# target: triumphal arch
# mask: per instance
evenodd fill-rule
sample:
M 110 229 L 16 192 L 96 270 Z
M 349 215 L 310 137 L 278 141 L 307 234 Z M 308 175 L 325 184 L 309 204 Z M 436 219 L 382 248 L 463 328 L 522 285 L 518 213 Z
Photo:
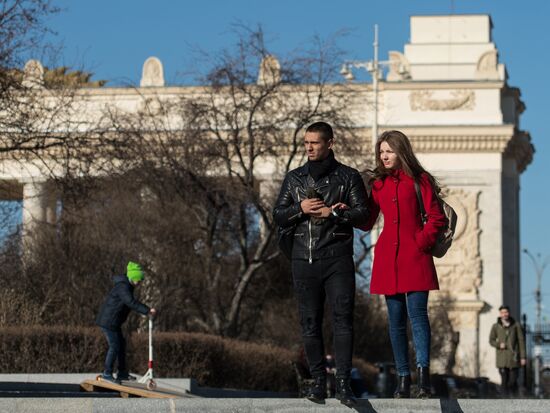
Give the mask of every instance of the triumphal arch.
M 444 258 L 436 260 L 442 291 L 432 295 L 432 301 L 445 298 L 448 302 L 447 310 L 455 335 L 451 344 L 454 373 L 472 376 L 486 376 L 497 380 L 494 350 L 487 344 L 491 326 L 496 320 L 498 306 L 507 302 L 516 318 L 520 313 L 520 254 L 519 203 L 520 175 L 531 162 L 534 151 L 529 134 L 520 129 L 519 118 L 525 108 L 518 88 L 508 85 L 505 65 L 499 61 L 497 49 L 491 38 L 492 21 L 488 15 L 453 15 L 449 16 L 413 16 L 410 20 L 410 40 L 401 51 L 389 52 L 389 72 L 379 81 L 378 114 L 379 131 L 399 128 L 409 136 L 424 166 L 436 176 L 444 186 L 448 202 L 457 210 L 459 221 L 453 246 Z M 142 110 L 145 103 L 177 94 L 194 93 L 195 88 L 165 86 L 162 63 L 156 57 L 145 61 L 140 87 L 84 89 L 80 92 L 80 109 L 74 115 L 81 132 L 85 134 L 87 123 L 81 120 L 98 112 L 98 108 L 113 102 L 135 111 Z M 10 183 L 3 196 L 23 199 L 23 225 L 28 232 L 35 221 L 54 221 L 56 217 L 56 198 L 39 166 L 15 164 L 10 159 L 3 159 L 0 165 L 0 179 Z M 349 90 L 356 94 L 351 111 L 354 124 L 371 148 L 372 104 L 372 83 L 357 83 Z M 30 85 L 40 86 L 43 73 L 39 62 L 33 61 L 26 66 L 25 75 Z M 278 177 L 276 163 L 265 165 L 265 177 Z M 268 66 L 277 69 L 277 60 L 271 57 Z M 446 369 L 434 359 L 434 370 Z M 258 81 L 265 81 L 261 72 Z

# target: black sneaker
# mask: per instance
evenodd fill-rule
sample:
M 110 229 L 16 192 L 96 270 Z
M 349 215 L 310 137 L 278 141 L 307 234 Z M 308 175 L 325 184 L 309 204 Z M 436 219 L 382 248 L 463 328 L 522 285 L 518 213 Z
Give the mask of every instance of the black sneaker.
M 128 373 L 119 373 L 117 376 L 117 380 L 120 381 L 136 381 L 137 379 L 135 376 L 131 375 Z
M 116 378 L 111 374 L 102 374 L 98 377 L 103 381 L 106 381 L 111 382 L 116 384 L 120 384 L 118 379 Z

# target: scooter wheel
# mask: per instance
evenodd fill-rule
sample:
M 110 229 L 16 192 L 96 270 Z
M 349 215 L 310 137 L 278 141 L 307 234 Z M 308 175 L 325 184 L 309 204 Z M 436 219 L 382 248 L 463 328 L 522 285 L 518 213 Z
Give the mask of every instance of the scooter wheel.
M 101 381 L 101 375 L 97 375 L 95 379 L 97 381 Z
M 147 383 L 147 389 L 150 390 L 154 390 L 158 387 L 157 386 L 156 382 L 152 379 L 149 379 Z

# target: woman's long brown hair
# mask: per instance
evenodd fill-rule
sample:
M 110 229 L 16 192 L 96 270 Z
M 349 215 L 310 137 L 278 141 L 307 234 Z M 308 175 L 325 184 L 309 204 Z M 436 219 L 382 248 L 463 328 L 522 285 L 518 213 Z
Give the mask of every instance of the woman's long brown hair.
M 380 157 L 380 147 L 383 142 L 387 142 L 396 155 L 404 172 L 409 176 L 419 182 L 420 176 L 425 172 L 436 193 L 440 193 L 440 186 L 436 179 L 428 172 L 424 169 L 416 157 L 411 144 L 407 136 L 399 130 L 390 130 L 382 133 L 376 142 L 375 151 L 375 168 L 369 174 L 370 176 L 368 182 L 370 186 L 375 180 L 382 180 L 386 177 L 391 174 L 391 170 L 385 167 Z

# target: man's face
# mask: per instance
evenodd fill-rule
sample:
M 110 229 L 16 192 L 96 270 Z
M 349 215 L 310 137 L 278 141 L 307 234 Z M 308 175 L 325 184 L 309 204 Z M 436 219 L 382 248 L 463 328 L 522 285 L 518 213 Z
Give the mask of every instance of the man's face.
M 327 158 L 333 145 L 333 140 L 326 141 L 322 138 L 318 132 L 305 132 L 304 143 L 307 156 L 309 161 L 318 161 L 323 160 Z
M 500 315 L 500 318 L 505 321 L 507 321 L 509 318 L 509 311 L 507 309 L 503 309 L 499 311 Z

